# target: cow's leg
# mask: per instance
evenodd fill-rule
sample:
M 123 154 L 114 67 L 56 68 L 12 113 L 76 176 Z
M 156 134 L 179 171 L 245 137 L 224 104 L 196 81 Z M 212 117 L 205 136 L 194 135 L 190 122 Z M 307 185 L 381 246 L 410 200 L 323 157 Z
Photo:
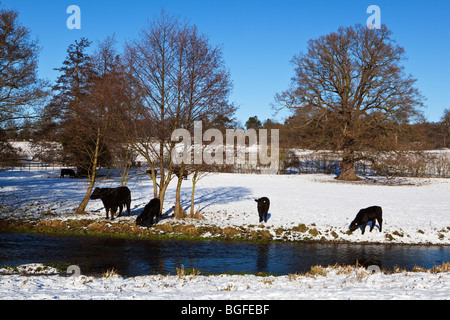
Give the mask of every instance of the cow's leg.
M 117 206 L 113 206 L 111 209 L 111 220 L 114 220 L 114 215 L 116 214 L 117 210 Z
M 365 232 L 365 229 L 367 225 L 367 222 L 363 224 L 362 227 L 362 234 L 366 233 Z
M 147 228 L 148 230 L 150 226 L 153 225 L 153 215 L 149 214 L 149 216 L 147 220 Z
M 376 219 L 375 218 L 370 222 L 372 222 L 370 230 L 371 233 L 373 229 L 374 228 L 376 223 Z
M 377 218 L 380 228 L 380 233 L 382 230 L 382 223 L 383 221 L 381 217 Z
M 123 204 L 121 204 L 118 206 L 119 210 L 119 214 L 116 216 L 119 217 L 122 215 L 123 208 Z
M 128 202 L 126 203 L 128 214 L 129 217 L 131 212 L 130 207 L 130 202 Z
M 106 219 L 109 219 L 109 208 L 105 208 L 106 212 Z

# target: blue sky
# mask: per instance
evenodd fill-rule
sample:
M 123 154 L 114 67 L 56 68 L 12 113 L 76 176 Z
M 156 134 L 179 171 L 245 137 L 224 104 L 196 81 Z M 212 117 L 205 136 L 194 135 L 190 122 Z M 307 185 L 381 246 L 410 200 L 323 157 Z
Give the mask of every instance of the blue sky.
M 114 33 L 121 46 L 127 39 L 133 39 L 163 7 L 170 13 L 178 15 L 197 25 L 201 31 L 209 36 L 211 43 L 222 46 L 226 65 L 230 71 L 234 86 L 231 100 L 239 106 L 236 116 L 243 124 L 251 116 L 257 115 L 260 120 L 270 118 L 281 121 L 289 114 L 285 111 L 276 114 L 271 106 L 275 94 L 288 88 L 293 71 L 290 61 L 294 55 L 306 49 L 307 41 L 337 30 L 339 26 L 347 26 L 359 23 L 365 25 L 370 14 L 366 14 L 367 6 L 374 4 L 381 8 L 381 20 L 393 33 L 393 38 L 404 48 L 409 59 L 405 64 L 406 72 L 418 79 L 417 86 L 427 99 L 424 113 L 429 121 L 439 121 L 445 108 L 450 108 L 450 0 L 415 1 L 397 0 L 384 1 L 376 0 L 311 1 L 295 0 L 225 0 L 130 0 L 126 1 L 110 0 L 1 0 L 3 7 L 18 9 L 20 22 L 29 28 L 39 40 L 42 48 L 40 55 L 40 76 L 53 81 L 59 75 L 53 68 L 61 67 L 68 45 L 81 37 L 86 37 L 95 43 Z M 81 30 L 69 30 L 65 24 L 70 15 L 65 12 L 69 5 L 78 5 L 81 10 Z

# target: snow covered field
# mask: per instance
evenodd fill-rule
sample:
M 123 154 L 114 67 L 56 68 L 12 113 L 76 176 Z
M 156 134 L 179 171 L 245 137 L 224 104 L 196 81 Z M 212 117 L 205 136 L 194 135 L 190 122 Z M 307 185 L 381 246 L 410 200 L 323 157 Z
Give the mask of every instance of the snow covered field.
M 199 228 L 206 226 L 230 227 L 238 230 L 265 231 L 272 239 L 291 240 L 334 240 L 358 242 L 450 244 L 450 179 L 399 179 L 393 184 L 369 180 L 359 183 L 344 183 L 336 181 L 329 175 L 281 175 L 210 174 L 197 183 L 195 209 L 199 208 L 205 219 L 188 219 L 177 221 L 172 217 L 172 208 L 175 196 L 175 182 L 169 187 L 164 208 L 165 218 L 161 223 L 188 224 Z M 450 273 L 412 272 L 369 274 L 361 268 L 343 272 L 338 268 L 329 268 L 320 274 L 260 277 L 252 275 L 184 276 L 162 276 L 158 275 L 124 278 L 117 276 L 95 278 L 86 276 L 76 277 L 63 277 L 55 275 L 26 276 L 18 274 L 0 276 L 0 299 L 236 299 L 385 299 L 449 299 Z M 104 209 L 100 200 L 91 200 L 87 208 L 89 215 L 74 215 L 73 211 L 84 196 L 87 185 L 83 179 L 60 179 L 58 171 L 0 171 L 0 220 L 54 220 L 93 219 L 97 221 L 105 221 Z M 128 185 L 132 193 L 132 216 L 118 217 L 117 222 L 132 225 L 153 193 L 152 186 L 148 178 L 132 180 Z M 376 227 L 371 233 L 367 228 L 364 236 L 360 230 L 348 234 L 348 226 L 360 209 L 373 205 L 383 206 L 383 232 Z M 259 224 L 254 198 L 265 196 L 271 199 L 270 216 L 267 224 Z M 186 180 L 182 188 L 182 203 L 186 209 L 190 203 L 191 180 Z M 99 181 L 98 186 L 114 187 L 118 184 L 113 178 Z M 206 238 L 213 235 L 207 232 L 199 235 Z
M 227 228 L 241 234 L 255 232 L 263 233 L 272 239 L 291 240 L 331 240 L 357 242 L 396 243 L 450 244 L 450 179 L 398 178 L 394 183 L 370 178 L 358 183 L 345 183 L 336 181 L 332 175 L 268 175 L 219 173 L 206 176 L 197 183 L 195 209 L 199 209 L 205 219 L 189 219 L 177 220 L 173 218 L 172 209 L 174 204 L 176 184 L 173 180 L 166 194 L 163 212 L 164 218 L 159 224 L 177 224 L 192 225 L 196 228 L 205 227 Z M 86 181 L 82 179 L 59 178 L 59 171 L 55 170 L 41 171 L 0 171 L 0 219 L 51 220 L 92 219 L 105 222 L 105 213 L 101 200 L 91 200 L 86 209 L 90 215 L 73 215 L 74 211 L 83 198 L 87 188 Z M 135 220 L 154 193 L 150 178 L 142 176 L 127 183 L 132 195 L 132 215 L 118 218 L 116 222 L 134 226 Z M 348 226 L 359 210 L 376 204 L 383 208 L 383 228 L 381 233 L 378 224 L 371 233 L 368 228 L 363 236 L 360 229 L 352 233 L 348 232 Z M 269 196 L 271 203 L 268 222 L 260 224 L 254 198 Z M 185 180 L 182 187 L 182 206 L 189 212 L 192 181 Z M 119 185 L 115 178 L 100 180 L 96 186 L 115 187 Z M 201 236 L 206 238 L 213 235 L 205 231 Z
M 449 299 L 450 272 L 437 273 L 427 272 L 404 272 L 392 274 L 375 273 L 370 275 L 364 268 L 337 267 L 337 268 L 322 268 L 315 274 L 261 277 L 253 275 L 221 275 L 215 276 L 185 275 L 163 276 L 158 275 L 123 278 L 117 275 L 98 277 L 77 276 L 65 277 L 54 275 L 27 276 L 19 275 L 0 275 L 0 299 L 26 299 L 53 300 L 57 299 L 72 300 L 103 299 L 114 300 L 118 299 L 127 300 L 149 299 L 154 300 L 252 300 L 257 299 L 274 300 L 321 299 L 355 299 L 368 300 L 407 299 L 415 300 L 432 299 Z

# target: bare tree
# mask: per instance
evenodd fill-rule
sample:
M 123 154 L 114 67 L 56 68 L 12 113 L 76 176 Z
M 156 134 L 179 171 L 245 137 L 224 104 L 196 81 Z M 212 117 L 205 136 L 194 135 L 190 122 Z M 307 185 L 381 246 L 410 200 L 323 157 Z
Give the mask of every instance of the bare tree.
M 307 53 L 301 53 L 293 58 L 292 63 L 295 68 L 295 75 L 290 89 L 282 93 L 276 95 L 276 102 L 278 106 L 290 108 L 296 112 L 298 129 L 309 128 L 309 132 L 303 133 L 314 148 L 328 147 L 342 152 L 341 171 L 338 179 L 347 180 L 354 180 L 358 179 L 354 172 L 354 165 L 358 158 L 356 152 L 382 145 L 377 138 L 381 136 L 390 138 L 385 140 L 394 141 L 401 124 L 420 114 L 417 108 L 422 106 L 423 97 L 414 86 L 416 80 L 410 75 L 406 75 L 401 64 L 406 58 L 404 49 L 391 38 L 392 33 L 383 25 L 381 29 L 369 29 L 360 25 L 348 27 L 342 27 L 337 31 L 308 42 Z
M 178 128 L 192 129 L 194 121 L 216 117 L 220 114 L 227 115 L 233 113 L 235 108 L 227 102 L 231 87 L 229 72 L 225 69 L 221 49 L 210 45 L 206 36 L 199 33 L 197 27 L 181 22 L 179 18 L 171 16 L 164 11 L 151 22 L 148 27 L 142 30 L 137 40 L 127 44 L 127 55 L 130 71 L 135 80 L 134 85 L 140 96 L 140 103 L 135 105 L 136 115 L 133 130 L 135 134 L 131 143 L 134 149 L 142 155 L 152 169 L 159 165 L 160 176 L 159 185 L 153 175 L 154 189 L 154 195 L 158 194 L 159 199 L 163 204 L 165 192 L 173 176 L 173 165 L 171 155 L 176 143 L 171 140 L 171 133 Z M 175 216 L 179 216 L 180 210 L 179 194 L 182 180 L 177 180 L 177 194 L 175 208 Z M 180 171 L 185 170 L 182 165 Z
M 87 204 L 96 180 L 96 170 L 101 161 L 107 161 L 109 164 L 114 163 L 114 153 L 112 149 L 116 152 L 123 149 L 122 146 L 125 140 L 122 138 L 120 130 L 115 128 L 116 118 L 124 118 L 128 107 L 129 99 L 129 88 L 126 82 L 125 74 L 118 55 L 115 49 L 115 42 L 113 37 L 108 37 L 102 42 L 100 42 L 97 50 L 94 54 L 92 59 L 93 63 L 92 65 L 95 76 L 91 79 L 92 85 L 91 89 L 83 98 L 80 104 L 84 109 L 82 113 L 74 121 L 79 123 L 79 134 L 75 134 L 80 140 L 77 144 L 82 151 L 89 157 L 88 166 L 88 173 L 89 185 L 84 198 L 76 212 L 83 212 Z M 125 161 L 124 175 L 127 175 L 130 161 Z M 130 155 L 126 149 L 125 151 L 126 157 Z M 122 180 L 122 185 L 126 182 Z
M 37 41 L 30 39 L 31 31 L 19 23 L 17 11 L 0 8 L 0 143 L 2 146 L 0 149 L 0 161 L 6 161 L 17 160 L 16 153 L 6 139 L 9 129 L 17 130 L 28 128 L 31 122 L 26 120 L 38 117 L 39 112 L 39 108 L 43 101 L 48 95 L 46 82 L 39 79 L 37 75 L 39 47 Z
M 114 39 L 110 36 L 104 41 L 99 43 L 98 48 L 92 56 L 86 52 L 91 43 L 84 38 L 69 46 L 67 57 L 62 67 L 57 69 L 62 73 L 53 88 L 55 94 L 51 102 L 47 107 L 47 117 L 53 120 L 53 139 L 60 142 L 63 147 L 63 161 L 77 166 L 77 175 L 88 178 L 88 187 L 84 197 L 75 212 L 80 213 L 84 212 L 96 181 L 96 171 L 99 166 L 110 165 L 113 155 L 112 150 L 123 141 L 115 125 L 115 119 L 124 117 L 127 111 L 128 99 L 128 87 L 124 71 L 114 47 Z

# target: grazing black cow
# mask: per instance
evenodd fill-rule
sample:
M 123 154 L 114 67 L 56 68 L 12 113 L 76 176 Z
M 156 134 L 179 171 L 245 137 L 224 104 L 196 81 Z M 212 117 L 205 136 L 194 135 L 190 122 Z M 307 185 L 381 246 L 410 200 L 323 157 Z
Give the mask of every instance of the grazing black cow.
M 177 168 L 174 168 L 173 170 L 173 174 L 178 176 L 178 178 L 183 178 L 181 179 L 187 180 L 188 175 L 188 171 L 185 169 L 184 168 L 183 173 L 181 177 L 181 169 Z
M 363 209 L 361 209 L 358 213 L 356 217 L 352 222 L 349 227 L 350 231 L 354 231 L 361 226 L 362 226 L 362 234 L 364 234 L 367 223 L 370 221 L 372 222 L 370 230 L 370 232 L 372 231 L 375 225 L 375 221 L 377 220 L 379 224 L 380 230 L 381 233 L 382 229 L 382 208 L 378 206 L 373 206 Z
M 160 201 L 158 198 L 154 198 L 145 206 L 143 212 L 137 217 L 136 221 L 136 225 L 140 225 L 143 226 L 145 222 L 148 229 L 152 224 L 153 226 L 153 220 L 154 216 L 156 218 L 156 222 L 158 222 L 159 215 L 160 209 Z
M 69 175 L 70 178 L 75 178 L 76 176 L 76 174 L 74 170 L 72 169 L 61 169 L 61 173 L 60 178 L 64 178 L 65 175 Z
M 267 222 L 267 215 L 269 208 L 270 204 L 270 200 L 266 197 L 261 197 L 263 198 L 255 199 L 255 200 L 257 203 L 257 207 L 259 215 L 259 222 L 262 222 L 264 219 L 264 222 Z
M 111 220 L 114 220 L 114 215 L 119 207 L 119 213 L 117 217 L 121 216 L 123 207 L 123 204 L 127 206 L 128 215 L 130 216 L 131 193 L 128 187 L 108 188 L 99 188 L 97 187 L 91 195 L 89 199 L 101 199 L 104 205 L 106 212 L 106 219 L 109 219 L 109 211 L 111 211 Z

